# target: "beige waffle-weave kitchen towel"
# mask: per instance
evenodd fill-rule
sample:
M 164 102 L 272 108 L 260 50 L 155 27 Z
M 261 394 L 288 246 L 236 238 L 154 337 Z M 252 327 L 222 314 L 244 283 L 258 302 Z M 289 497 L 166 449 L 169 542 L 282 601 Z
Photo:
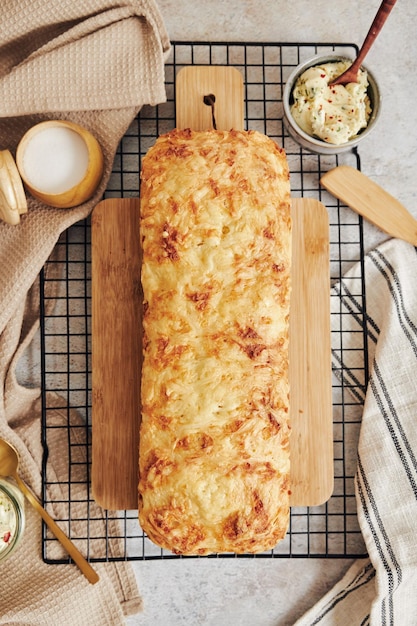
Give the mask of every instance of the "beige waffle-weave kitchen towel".
M 41 455 L 38 389 L 25 389 L 17 383 L 15 372 L 16 365 L 25 347 L 31 340 L 37 321 L 36 279 L 62 231 L 88 214 L 101 197 L 111 172 L 114 155 L 119 141 L 143 104 L 155 104 L 165 100 L 164 77 L 164 62 L 169 49 L 169 41 L 157 6 L 150 0 L 7 0 L 1 3 L 0 38 L 0 149 L 10 149 L 13 155 L 20 139 L 26 130 L 39 121 L 55 118 L 69 119 L 86 127 L 97 137 L 103 149 L 106 164 L 103 179 L 94 197 L 86 204 L 73 209 L 52 209 L 29 197 L 29 209 L 16 227 L 0 222 L 0 435 L 15 445 L 21 457 L 20 473 L 33 490 L 40 495 L 41 484 L 40 469 Z M 123 624 L 125 615 L 140 610 L 141 601 L 132 570 L 127 563 L 94 564 L 101 578 L 97 585 L 90 585 L 75 565 L 47 565 L 41 559 L 41 520 L 27 505 L 27 526 L 23 542 L 15 553 L 0 567 L 0 624 L 38 624 L 78 626 L 112 625 Z M 59 421 L 62 417 L 58 410 L 51 418 Z M 58 476 L 62 467 L 53 467 Z

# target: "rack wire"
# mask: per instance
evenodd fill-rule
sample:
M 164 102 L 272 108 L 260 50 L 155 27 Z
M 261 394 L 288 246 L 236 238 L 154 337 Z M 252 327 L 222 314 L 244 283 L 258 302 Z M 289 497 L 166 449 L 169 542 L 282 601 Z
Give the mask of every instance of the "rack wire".
M 103 511 L 92 499 L 90 487 L 91 439 L 91 258 L 90 221 L 86 219 L 70 227 L 62 236 L 41 274 L 41 359 L 43 402 L 42 414 L 43 460 L 43 502 L 90 561 L 180 558 L 151 544 L 140 528 L 136 511 Z M 330 224 L 331 280 L 334 285 L 356 263 L 364 264 L 363 220 L 320 187 L 319 181 L 322 174 L 337 165 L 348 164 L 360 170 L 360 158 L 357 150 L 333 156 L 311 154 L 299 147 L 288 135 L 283 124 L 282 93 L 287 78 L 295 66 L 313 56 L 334 52 L 353 56 L 358 52 L 354 44 L 310 43 L 243 43 L 173 42 L 171 55 L 166 64 L 167 102 L 155 107 L 144 106 L 120 142 L 105 197 L 135 197 L 139 195 L 139 174 L 142 157 L 160 134 L 175 128 L 175 78 L 181 67 L 188 65 L 232 65 L 242 73 L 244 81 L 246 127 L 265 133 L 285 148 L 290 168 L 292 195 L 317 198 L 327 206 Z M 357 443 L 362 412 L 363 386 L 367 382 L 365 333 L 358 357 L 358 380 L 348 386 L 335 367 L 333 381 L 335 490 L 329 501 L 321 506 L 292 508 L 288 535 L 275 549 L 254 557 L 359 557 L 366 553 L 357 518 L 354 485 Z M 43 559 L 50 563 L 64 563 L 70 560 L 45 526 L 43 532 Z M 342 358 L 346 343 L 342 330 L 333 330 L 332 344 Z M 360 277 L 354 296 L 365 311 L 364 283 Z M 333 318 L 332 329 L 343 327 Z M 214 555 L 218 558 L 237 555 Z

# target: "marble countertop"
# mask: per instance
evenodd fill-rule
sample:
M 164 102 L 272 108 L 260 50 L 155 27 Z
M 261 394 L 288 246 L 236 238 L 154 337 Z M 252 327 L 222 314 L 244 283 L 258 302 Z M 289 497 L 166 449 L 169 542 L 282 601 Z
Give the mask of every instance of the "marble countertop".
M 352 561 L 338 558 L 312 559 L 279 558 L 275 559 L 208 559 L 134 562 L 133 566 L 144 601 L 144 612 L 127 620 L 129 626 L 189 625 L 256 626 L 289 626 L 342 577 Z M 295 0 L 291 2 L 263 0 L 192 0 L 159 0 L 158 4 L 171 40 L 184 41 L 294 42 L 353 43 L 361 45 L 379 6 L 380 0 L 357 3 L 341 0 L 336 3 L 320 0 Z M 395 196 L 417 217 L 416 187 L 417 173 L 417 87 L 415 60 L 417 56 L 417 43 L 413 26 L 417 17 L 417 5 L 414 0 L 401 0 L 394 8 L 366 61 L 378 80 L 383 98 L 381 115 L 377 128 L 360 146 L 361 170 Z M 387 237 L 374 227 L 367 227 L 365 246 L 369 250 Z

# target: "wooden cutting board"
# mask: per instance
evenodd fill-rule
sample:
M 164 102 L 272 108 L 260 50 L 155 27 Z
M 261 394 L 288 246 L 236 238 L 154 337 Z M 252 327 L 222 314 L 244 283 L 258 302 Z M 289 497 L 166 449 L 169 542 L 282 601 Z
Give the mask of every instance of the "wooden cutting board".
M 91 472 L 92 492 L 94 499 L 106 509 L 137 509 L 139 427 L 140 421 L 140 384 L 142 351 L 141 334 L 142 296 L 140 279 L 141 257 L 139 242 L 139 199 L 105 199 L 95 207 L 92 214 L 92 445 L 92 467 Z
M 292 426 L 291 441 L 291 506 L 310 506 L 322 504 L 329 498 L 333 490 L 333 421 L 331 367 L 330 296 L 329 226 L 327 209 L 316 199 L 292 199 L 293 243 L 292 262 L 292 287 L 290 313 L 290 414 Z
M 242 74 L 235 68 L 226 66 L 186 66 L 179 71 L 176 80 L 176 127 L 181 129 L 188 128 L 195 130 L 205 130 L 213 128 L 213 121 L 218 129 L 228 130 L 233 128 L 237 130 L 244 130 L 244 95 Z M 212 99 L 210 96 L 214 96 L 214 103 L 210 103 Z
M 92 489 L 94 499 L 105 509 L 137 509 L 138 443 L 140 421 L 141 309 L 139 229 L 139 201 L 130 199 L 110 199 L 97 204 L 92 216 L 92 423 Z M 326 208 L 315 199 L 293 199 L 293 253 L 290 328 L 291 433 L 291 506 L 311 506 L 324 503 L 333 491 L 333 439 L 330 348 L 330 301 L 329 226 Z M 182 68 L 177 77 L 177 127 L 192 127 L 187 122 L 190 115 L 200 130 L 213 127 L 212 107 L 204 103 L 204 95 L 215 95 L 214 115 L 217 128 L 223 128 L 219 111 L 225 107 L 234 112 L 235 120 L 229 127 L 243 128 L 243 85 L 240 73 L 232 68 L 194 67 Z M 224 89 L 225 81 L 234 88 Z

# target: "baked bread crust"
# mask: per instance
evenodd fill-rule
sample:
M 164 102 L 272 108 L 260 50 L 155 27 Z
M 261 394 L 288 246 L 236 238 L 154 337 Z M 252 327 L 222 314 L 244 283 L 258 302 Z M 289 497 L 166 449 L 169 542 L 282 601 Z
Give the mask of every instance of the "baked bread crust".
M 272 549 L 286 534 L 289 517 L 289 413 L 288 346 L 290 290 L 291 230 L 289 169 L 284 151 L 265 135 L 252 131 L 207 131 L 175 130 L 159 138 L 143 160 L 141 176 L 141 239 L 143 251 L 142 284 L 144 295 L 142 393 L 142 419 L 140 435 L 139 522 L 149 538 L 158 545 L 179 554 L 207 554 L 215 552 L 254 553 Z

